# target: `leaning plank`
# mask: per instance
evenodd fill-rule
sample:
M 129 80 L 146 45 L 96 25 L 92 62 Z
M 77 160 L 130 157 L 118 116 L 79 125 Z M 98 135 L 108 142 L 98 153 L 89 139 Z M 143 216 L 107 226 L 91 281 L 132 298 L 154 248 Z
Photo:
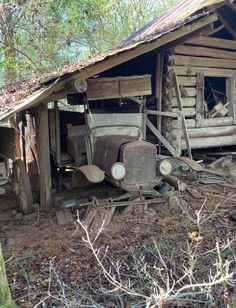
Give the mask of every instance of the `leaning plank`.
M 200 57 L 176 55 L 172 57 L 173 62 L 175 65 L 198 66 L 202 67 L 219 68 L 225 68 L 236 69 L 236 58 L 235 56 L 235 60 L 227 59 L 216 59 Z
M 172 155 L 172 156 L 177 157 L 178 155 L 174 148 L 171 145 L 161 134 L 157 129 L 151 122 L 148 118 L 146 121 L 147 126 L 152 132 L 161 142 L 168 150 Z
M 201 47 L 191 46 L 187 46 L 183 45 L 185 46 L 180 46 L 176 47 L 174 53 L 180 55 L 196 56 L 205 57 L 216 58 L 227 59 L 236 60 L 236 56 L 235 52 L 227 51 L 223 50 L 219 50 L 211 48 Z
M 191 39 L 186 42 L 188 44 L 211 47 L 224 49 L 235 50 L 236 52 L 236 41 L 230 40 L 221 39 L 217 38 L 213 38 L 204 36 L 199 36 L 201 37 Z
M 188 130 L 185 118 L 185 111 L 183 107 L 181 97 L 179 85 L 178 80 L 176 73 L 174 73 L 174 85 L 179 109 L 182 114 L 182 126 L 184 134 L 185 140 L 186 145 L 189 157 L 192 158 L 191 148 L 189 140 Z M 188 109 L 190 109 L 189 107 Z
M 236 74 L 236 70 L 228 69 L 213 68 L 185 66 L 169 66 L 168 68 L 169 70 L 173 70 L 179 75 L 185 76 L 186 75 L 192 76 L 196 76 L 197 73 L 204 73 L 205 76 L 216 77 L 231 77 L 235 72 Z
M 0 307 L 7 308 L 14 308 L 18 306 L 13 302 L 11 295 L 10 290 L 8 283 L 6 274 L 5 265 L 2 252 L 2 247 L 0 242 Z

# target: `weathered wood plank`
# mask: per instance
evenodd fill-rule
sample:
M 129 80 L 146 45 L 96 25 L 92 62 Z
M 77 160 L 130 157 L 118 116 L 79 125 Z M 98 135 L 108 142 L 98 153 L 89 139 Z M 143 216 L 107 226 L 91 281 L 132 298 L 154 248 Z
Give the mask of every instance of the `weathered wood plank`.
M 200 46 L 211 47 L 223 49 L 235 50 L 236 52 L 236 41 L 230 40 L 221 39 L 217 38 L 213 38 L 205 36 L 199 36 L 201 37 L 194 38 L 187 41 L 186 44 L 188 44 Z
M 155 93 L 156 101 L 157 107 L 156 105 L 157 111 L 161 112 L 162 108 L 162 86 L 163 72 L 164 58 L 163 53 L 159 53 L 157 54 L 156 63 L 156 67 L 155 86 Z M 159 132 L 161 133 L 162 124 L 161 122 L 162 119 L 160 114 L 157 114 L 157 127 Z M 158 151 L 161 156 L 161 142 L 159 139 L 158 146 Z
M 169 70 L 173 70 L 179 75 L 183 76 L 187 75 L 192 76 L 196 76 L 197 73 L 204 73 L 205 76 L 216 77 L 231 77 L 235 72 L 236 74 L 236 70 L 229 69 L 211 68 L 202 67 L 182 66 L 169 66 L 168 68 Z
M 181 94 L 183 100 L 183 98 L 192 97 L 196 97 L 196 88 L 194 87 L 181 87 Z M 176 95 L 174 92 L 174 97 L 176 97 Z
M 178 118 L 179 114 L 179 113 L 161 111 L 153 110 L 146 110 L 146 114 L 149 115 L 157 115 L 167 117 Z
M 215 68 L 223 68 L 236 69 L 236 57 L 235 60 L 228 59 L 230 60 L 222 59 L 216 59 L 200 57 L 176 55 L 172 57 L 172 58 L 174 65 L 179 66 L 185 65 L 188 66 L 195 66 Z
M 206 148 L 217 147 L 235 145 L 236 143 L 236 135 L 230 135 L 232 136 L 227 136 L 211 137 L 207 137 L 203 138 L 203 137 L 198 138 L 194 138 L 190 139 L 190 145 L 192 149 L 202 148 Z M 183 139 L 181 142 L 181 148 L 182 150 L 186 149 L 185 141 Z
M 178 104 L 179 111 L 181 112 L 182 124 L 182 125 L 184 136 L 185 141 L 189 157 L 192 158 L 191 147 L 189 140 L 188 130 L 185 118 L 186 112 L 187 112 L 186 109 L 191 109 L 189 108 L 183 108 L 180 91 L 178 80 L 176 73 L 174 73 L 174 84 L 176 95 L 177 100 Z M 181 145 L 177 145 L 179 150 L 180 148 L 181 150 Z M 191 108 L 194 109 L 195 111 L 195 108 Z M 181 127 L 178 128 L 181 129 Z M 179 138 L 176 139 L 179 140 Z
M 221 118 L 214 118 L 202 119 L 202 127 L 214 127 L 223 126 L 232 125 L 233 123 L 233 117 L 223 117 Z M 196 126 L 196 121 L 193 119 L 186 119 L 187 127 L 191 128 Z M 177 120 L 174 120 L 172 121 L 173 127 L 177 127 Z
M 196 98 L 192 97 L 188 97 L 186 98 L 182 98 L 182 101 L 183 107 L 192 107 L 196 106 Z M 174 107 L 178 107 L 178 104 L 177 99 L 175 96 L 172 100 L 172 106 Z
M 39 155 L 38 158 L 39 172 L 40 194 L 40 201 L 41 209 L 48 210 L 51 204 L 51 171 L 50 160 L 49 137 L 48 113 L 47 105 L 40 104 L 37 108 L 36 112 L 37 140 L 38 151 Z
M 196 86 L 196 77 L 186 76 L 178 76 L 179 84 L 181 86 L 185 86 L 189 87 L 192 86 Z
M 226 59 L 236 60 L 236 53 L 234 52 L 216 49 L 203 47 L 190 46 L 186 46 L 184 44 L 183 46 L 179 46 L 175 48 L 175 54 L 180 55 L 194 56 L 205 57 L 215 58 Z M 194 66 L 194 64 L 191 65 Z
M 232 115 L 234 124 L 236 124 L 236 74 L 233 74 L 233 75 L 230 80 L 230 97 L 229 99 L 230 103 L 228 108 L 229 110 L 229 115 Z
M 196 114 L 196 108 L 188 107 L 190 108 L 184 108 L 183 106 L 183 112 L 186 118 L 187 117 L 194 117 Z M 172 108 L 173 113 L 174 112 L 178 112 L 178 108 Z
M 204 116 L 204 95 L 205 85 L 204 74 L 200 73 L 197 73 L 197 90 L 196 107 L 196 126 L 200 127 L 201 125 L 202 127 L 202 120 Z
M 147 95 L 151 94 L 151 75 L 144 75 L 142 76 L 123 77 L 109 78 L 104 78 L 88 79 L 87 82 L 88 83 L 87 96 L 88 100 L 108 99 L 113 98 L 127 97 Z
M 187 128 L 191 128 L 196 126 L 196 120 L 194 119 L 186 119 L 186 122 Z M 177 128 L 179 127 L 178 120 L 173 120 L 172 122 L 172 126 L 173 128 Z
M 210 137 L 227 136 L 232 135 L 236 133 L 236 126 L 234 125 L 230 125 L 228 126 L 224 126 L 214 127 L 214 129 L 212 129 L 212 127 L 191 128 L 188 129 L 189 137 L 189 138 L 204 137 Z M 173 135 L 177 135 L 177 132 L 175 131 L 172 132 Z M 183 139 L 184 137 L 183 132 L 181 138 Z

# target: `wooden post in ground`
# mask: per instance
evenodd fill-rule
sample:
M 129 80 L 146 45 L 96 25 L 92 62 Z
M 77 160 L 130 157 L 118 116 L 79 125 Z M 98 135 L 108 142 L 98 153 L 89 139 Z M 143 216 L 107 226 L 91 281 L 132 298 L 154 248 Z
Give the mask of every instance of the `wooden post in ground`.
M 37 107 L 36 114 L 36 129 L 37 133 L 36 134 L 38 154 L 39 173 L 40 195 L 40 203 L 41 209 L 47 211 L 51 204 L 51 174 L 50 159 L 49 136 L 48 112 L 47 104 L 41 104 Z
M 1 243 L 0 246 L 0 307 L 5 308 L 14 308 L 18 306 L 13 302 L 10 291 L 6 274 L 5 265 L 3 258 Z

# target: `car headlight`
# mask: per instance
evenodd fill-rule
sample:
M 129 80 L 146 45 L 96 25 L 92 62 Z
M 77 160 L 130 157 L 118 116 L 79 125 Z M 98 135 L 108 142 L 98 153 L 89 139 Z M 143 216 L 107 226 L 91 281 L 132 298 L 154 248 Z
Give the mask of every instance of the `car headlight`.
M 160 174 L 165 176 L 170 174 L 172 171 L 172 166 L 171 162 L 167 159 L 164 159 L 159 162 L 158 163 L 158 170 Z
M 123 179 L 124 179 L 125 175 L 126 175 L 126 171 L 125 166 L 123 163 L 119 162 L 118 162 L 114 164 L 113 164 L 111 168 L 111 174 L 114 179 L 119 181 Z

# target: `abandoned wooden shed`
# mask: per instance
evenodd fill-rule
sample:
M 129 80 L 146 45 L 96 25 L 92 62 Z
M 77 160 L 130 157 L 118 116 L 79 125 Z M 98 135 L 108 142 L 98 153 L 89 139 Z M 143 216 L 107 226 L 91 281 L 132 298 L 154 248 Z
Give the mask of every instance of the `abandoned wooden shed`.
M 1 88 L 1 105 L 3 109 L 0 121 L 4 123 L 8 122 L 11 127 L 0 128 L 0 152 L 2 156 L 15 162 L 16 166 L 22 173 L 25 165 L 32 183 L 39 187 L 41 208 L 46 208 L 51 204 L 52 171 L 70 165 L 77 167 L 94 163 L 93 145 L 84 137 L 88 131 L 97 128 L 96 135 L 90 134 L 94 142 L 98 142 L 99 136 L 105 132 L 109 135 L 109 127 L 115 123 L 116 127 L 115 135 L 136 137 L 156 143 L 159 154 L 164 152 L 176 157 L 186 150 L 190 157 L 193 149 L 236 145 L 236 5 L 234 1 L 212 0 L 203 1 L 195 0 L 184 0 L 170 10 L 127 38 L 119 47 L 82 62 L 66 66 L 48 75 L 47 74 Z M 92 110 L 96 110 L 97 117 L 90 117 Z M 110 125 L 104 125 L 107 120 Z M 25 179 L 26 186 L 29 181 Z

